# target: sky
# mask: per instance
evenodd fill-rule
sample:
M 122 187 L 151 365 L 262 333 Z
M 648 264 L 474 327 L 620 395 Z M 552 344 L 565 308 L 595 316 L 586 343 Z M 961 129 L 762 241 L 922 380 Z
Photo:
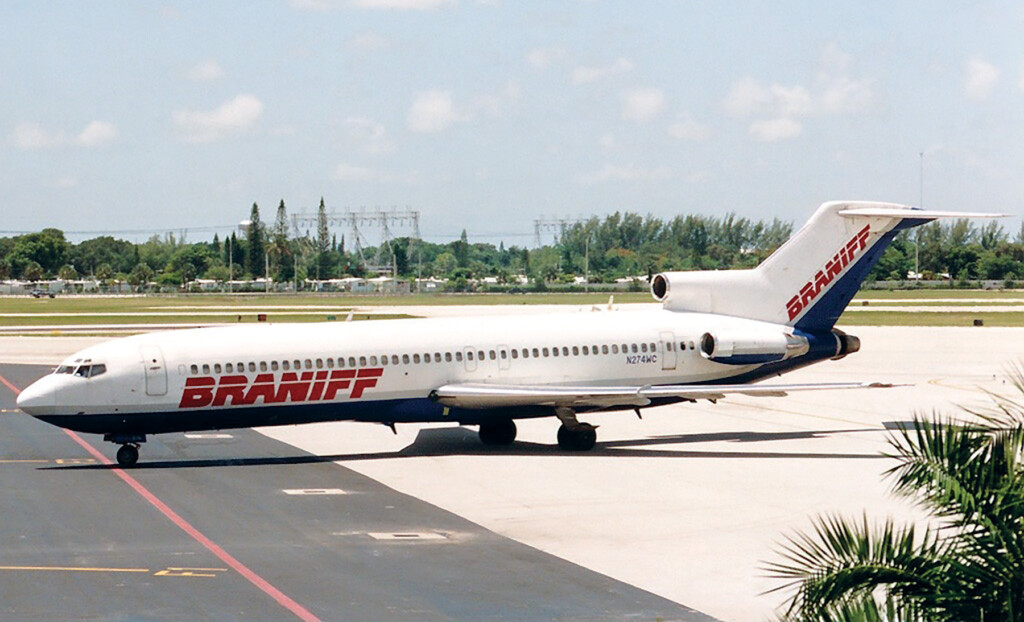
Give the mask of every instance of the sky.
M 55 227 L 76 234 L 115 232 L 127 239 L 145 239 L 151 231 L 192 229 L 191 242 L 233 229 L 256 201 L 268 221 L 283 198 L 290 213 L 314 211 L 322 196 L 330 209 L 410 208 L 421 212 L 421 233 L 429 241 L 448 241 L 465 228 L 471 240 L 532 245 L 534 218 L 588 217 L 627 210 L 664 218 L 693 213 L 803 222 L 821 202 L 839 199 L 894 201 L 938 209 L 1010 212 L 1005 228 L 1018 231 L 1024 190 L 1024 5 L 1018 2 L 815 2 L 449 0 L 55 1 L 6 1 L 0 7 L 0 235 Z

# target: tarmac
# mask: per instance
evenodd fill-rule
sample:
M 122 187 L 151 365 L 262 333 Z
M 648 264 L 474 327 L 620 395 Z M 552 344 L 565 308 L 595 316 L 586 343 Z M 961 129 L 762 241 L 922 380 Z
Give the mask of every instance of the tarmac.
M 779 398 L 745 397 L 644 410 L 642 421 L 630 412 L 586 416 L 599 427 L 597 449 L 585 454 L 562 453 L 555 444 L 556 420 L 519 421 L 519 440 L 509 449 L 482 447 L 471 428 L 404 425 L 394 434 L 383 426 L 345 422 L 226 432 L 231 438 L 158 436 L 142 447 L 142 465 L 127 472 L 216 543 L 320 619 L 712 619 L 750 621 L 769 619 L 787 594 L 767 591 L 780 586 L 762 570 L 786 534 L 809 526 L 812 515 L 828 513 L 919 521 L 923 518 L 906 501 L 892 497 L 882 473 L 894 464 L 883 456 L 889 431 L 906 425 L 915 412 L 959 413 L 958 405 L 977 407 L 991 403 L 986 392 L 1014 394 L 1005 373 L 1023 357 L 1024 328 L 842 328 L 862 339 L 862 352 L 795 372 L 772 382 L 880 381 L 911 385 L 889 389 L 801 393 Z M 0 412 L 0 566 L 145 568 L 149 573 L 0 570 L 0 617 L 51 620 L 79 610 L 89 619 L 284 618 L 280 605 L 186 534 L 113 473 L 121 471 L 101 464 L 57 464 L 92 456 L 63 432 L 17 413 Z M 95 338 L 0 338 L 0 362 L 52 362 Z M 21 387 L 46 369 L 3 364 L 0 374 Z M 164 569 L 192 566 L 230 568 L 206 578 L 156 575 Z M 0 386 L 0 408 L 12 409 L 12 393 Z M 348 494 L 285 494 L 293 490 L 341 490 Z M 111 457 L 114 449 L 85 434 L 85 440 Z

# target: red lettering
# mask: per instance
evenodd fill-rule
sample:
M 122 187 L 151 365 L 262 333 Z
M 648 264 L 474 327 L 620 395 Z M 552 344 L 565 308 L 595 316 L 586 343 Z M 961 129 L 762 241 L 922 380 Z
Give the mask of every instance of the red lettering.
M 215 406 L 222 406 L 226 404 L 227 398 L 231 397 L 231 404 L 236 405 L 244 403 L 245 397 L 245 387 L 248 382 L 248 377 L 240 375 L 221 376 L 212 405 Z
M 327 379 L 328 373 L 327 371 L 318 371 L 316 374 L 316 380 L 312 386 L 309 397 L 309 401 L 315 401 L 319 400 L 324 388 L 324 381 Z
M 210 377 L 196 377 L 187 379 L 180 403 L 178 408 L 198 408 L 208 406 L 214 399 L 213 387 L 215 383 L 214 379 Z
M 383 368 L 365 368 L 359 370 L 350 395 L 350 399 L 357 399 L 361 397 L 364 389 L 375 387 L 379 378 L 383 372 Z
M 348 390 L 352 380 L 355 376 L 355 370 L 337 370 L 330 373 L 330 380 L 327 384 L 323 396 L 323 400 L 334 400 L 339 390 Z
M 797 295 L 790 299 L 787 303 L 787 310 L 789 315 L 789 319 L 792 320 L 800 313 L 804 306 L 800 302 L 799 296 Z
M 286 373 L 282 374 L 281 382 L 273 398 L 273 403 L 279 403 L 287 401 L 298 402 L 306 401 L 309 392 L 310 382 L 313 376 L 313 372 L 303 372 L 300 380 L 296 373 Z
M 829 281 L 838 276 L 842 272 L 843 266 L 838 254 L 833 259 L 826 263 L 825 270 L 829 277 Z
M 248 390 L 242 403 L 249 405 L 255 404 L 258 398 L 263 397 L 263 404 L 268 404 L 275 403 L 275 395 L 274 378 L 273 374 L 258 374 L 252 386 Z

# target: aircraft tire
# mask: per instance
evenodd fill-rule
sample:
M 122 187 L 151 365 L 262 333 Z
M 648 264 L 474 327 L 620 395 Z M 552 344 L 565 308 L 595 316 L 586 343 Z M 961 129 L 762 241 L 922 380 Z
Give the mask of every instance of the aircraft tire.
M 561 449 L 568 451 L 589 451 L 596 445 L 596 427 L 586 423 L 581 423 L 580 427 L 571 430 L 563 424 L 559 428 L 557 435 L 558 444 Z
M 485 445 L 502 446 L 512 445 L 518 432 L 514 421 L 510 419 L 481 423 L 479 429 L 479 435 L 481 440 Z
M 133 466 L 138 462 L 139 452 L 137 446 L 127 444 L 121 446 L 118 450 L 116 455 L 117 461 L 120 466 L 127 467 Z

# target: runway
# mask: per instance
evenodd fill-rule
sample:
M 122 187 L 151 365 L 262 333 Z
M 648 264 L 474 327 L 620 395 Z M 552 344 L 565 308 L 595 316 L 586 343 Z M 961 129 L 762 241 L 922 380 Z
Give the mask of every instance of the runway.
M 132 476 L 228 553 L 321 619 L 711 619 L 743 622 L 769 618 L 785 595 L 765 592 L 779 585 L 762 570 L 785 533 L 808 526 L 812 515 L 826 512 L 920 521 L 915 509 L 891 495 L 882 474 L 893 464 L 881 456 L 889 430 L 905 425 L 915 412 L 957 412 L 956 405 L 978 406 L 989 402 L 983 391 L 1012 394 L 1004 373 L 1024 352 L 1024 330 L 1008 328 L 842 328 L 864 340 L 861 352 L 784 376 L 782 382 L 882 381 L 911 385 L 887 390 L 800 393 L 780 398 L 743 397 L 645 410 L 641 421 L 629 412 L 586 416 L 600 427 L 596 449 L 586 454 L 563 453 L 555 447 L 555 420 L 520 421 L 517 444 L 504 450 L 481 446 L 473 428 L 403 425 L 396 435 L 383 426 L 345 422 L 225 432 L 232 438 L 151 437 Z M 150 574 L 0 571 L 0 603 L 39 608 L 6 617 L 48 619 L 79 605 L 95 619 L 115 619 L 125 611 L 160 619 L 189 619 L 199 610 L 215 618 L 286 618 L 289 612 L 233 569 L 205 578 L 155 574 L 172 567 L 226 567 L 103 466 L 55 463 L 91 457 L 63 432 L 19 414 L 0 413 L 0 460 L 49 460 L 0 464 L 0 535 L 17 557 L 0 565 L 145 568 Z M 0 352 L 33 350 L 17 361 L 54 356 L 61 339 L 26 338 L 0 341 Z M 22 387 L 42 369 L 0 364 L 0 374 Z M 341 490 L 348 494 L 288 495 L 285 490 Z M 11 394 L 0 386 L 3 408 L 11 408 Z M 182 587 L 171 579 L 210 586 Z
M 144 447 L 145 464 L 126 473 L 101 461 L 113 448 L 86 434 L 82 441 L 101 450 L 99 458 L 68 433 L 14 411 L 14 392 L 0 385 L 0 618 L 15 620 L 285 620 L 713 620 L 708 616 L 494 533 L 450 512 L 396 491 L 350 469 L 247 429 L 187 438 L 182 433 L 153 437 Z M 0 375 L 16 387 L 23 387 L 48 369 L 34 366 L 1 364 Z

